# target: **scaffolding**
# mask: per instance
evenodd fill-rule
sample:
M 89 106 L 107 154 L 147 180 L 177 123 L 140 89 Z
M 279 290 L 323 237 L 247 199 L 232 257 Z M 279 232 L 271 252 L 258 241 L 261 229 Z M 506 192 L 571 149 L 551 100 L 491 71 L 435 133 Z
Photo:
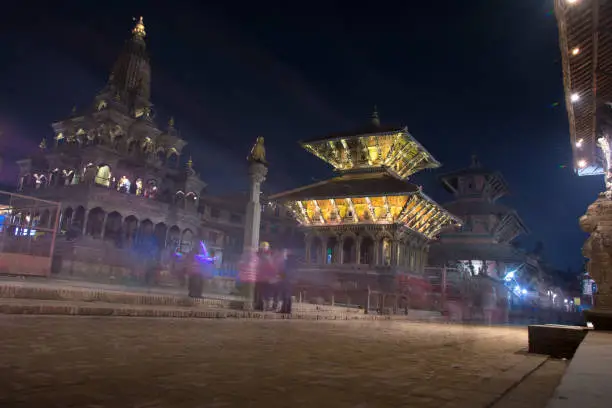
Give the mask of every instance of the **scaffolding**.
M 42 276 L 46 277 L 50 275 L 56 238 L 61 215 L 61 207 L 60 203 L 4 191 L 0 191 L 0 274 L 18 276 Z

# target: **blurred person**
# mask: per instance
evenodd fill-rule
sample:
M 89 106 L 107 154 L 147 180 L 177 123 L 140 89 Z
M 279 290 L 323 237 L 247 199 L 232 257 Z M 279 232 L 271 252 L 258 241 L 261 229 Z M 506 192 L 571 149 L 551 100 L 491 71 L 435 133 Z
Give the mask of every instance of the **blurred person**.
M 487 325 L 491 325 L 493 322 L 493 318 L 497 309 L 498 309 L 498 305 L 495 287 L 491 285 L 485 288 L 483 295 L 483 310 L 484 320 Z
M 257 259 L 254 297 L 256 310 L 266 311 L 267 302 L 268 302 L 272 294 L 270 281 L 272 276 L 275 275 L 277 269 L 271 252 L 269 243 L 264 241 L 260 243 L 260 248 L 257 254 L 256 261 Z
M 197 254 L 197 249 L 193 248 L 186 256 L 185 261 L 185 265 L 188 282 L 188 293 L 189 297 L 196 298 L 201 298 L 203 290 L 203 277 L 200 269 L 200 265 L 196 256 Z

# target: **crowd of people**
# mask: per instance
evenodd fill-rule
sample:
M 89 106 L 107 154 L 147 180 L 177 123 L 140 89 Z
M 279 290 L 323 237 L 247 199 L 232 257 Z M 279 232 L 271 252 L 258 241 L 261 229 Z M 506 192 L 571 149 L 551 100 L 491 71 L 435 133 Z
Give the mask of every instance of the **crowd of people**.
M 263 311 L 276 311 L 282 313 L 291 313 L 292 301 L 291 279 L 297 262 L 295 257 L 286 250 L 272 251 L 268 242 L 262 242 L 258 251 L 254 253 L 246 253 L 240 265 L 239 281 L 242 286 L 251 289 L 247 295 L 253 299 L 253 309 Z M 182 268 L 187 278 L 188 285 L 188 296 L 198 298 L 202 296 L 205 280 L 212 277 L 211 266 L 198 255 L 198 251 L 194 250 L 181 260 Z

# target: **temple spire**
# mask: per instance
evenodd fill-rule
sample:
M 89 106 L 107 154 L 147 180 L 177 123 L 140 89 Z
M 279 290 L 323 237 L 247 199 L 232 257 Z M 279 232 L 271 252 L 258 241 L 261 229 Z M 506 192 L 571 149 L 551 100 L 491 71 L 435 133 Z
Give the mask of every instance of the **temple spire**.
M 476 154 L 473 154 L 471 159 L 471 163 L 470 167 L 473 168 L 479 168 L 481 167 L 479 159 L 478 159 Z
M 174 128 L 175 122 L 175 120 L 173 116 L 171 117 L 170 118 L 168 122 L 168 127 L 170 128 Z
M 46 138 L 43 138 L 39 145 L 39 147 L 41 150 L 45 150 L 47 146 Z
M 136 37 L 142 39 L 146 36 L 145 25 L 144 27 L 143 17 L 141 16 L 137 22 L 135 26 L 132 31 L 134 37 Z
M 380 121 L 378 112 L 377 107 L 378 106 L 374 105 L 374 109 L 371 116 L 371 122 L 373 126 L 379 127 L 380 125 Z

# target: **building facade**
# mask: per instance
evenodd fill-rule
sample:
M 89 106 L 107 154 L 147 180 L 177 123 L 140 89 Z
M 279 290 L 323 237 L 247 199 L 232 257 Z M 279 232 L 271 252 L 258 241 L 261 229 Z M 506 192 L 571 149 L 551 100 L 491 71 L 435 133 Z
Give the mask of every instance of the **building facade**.
M 114 279 L 134 273 L 135 265 L 143 262 L 142 253 L 167 261 L 176 249 L 189 252 L 200 235 L 200 197 L 206 185 L 194 170 L 191 158 L 185 163 L 181 159 L 186 142 L 181 138 L 172 118 L 164 128 L 159 127 L 155 119 L 151 99 L 151 70 L 145 42 L 145 27 L 141 17 L 116 62 L 106 85 L 93 99 L 90 105 L 81 110 L 74 109 L 70 117 L 52 124 L 54 135 L 52 143 L 41 142 L 39 151 L 32 157 L 19 161 L 19 189 L 26 194 L 62 202 L 60 226 L 62 234 L 57 243 L 55 271 L 98 279 Z M 43 224 L 53 222 L 51 214 L 40 214 L 38 222 Z

